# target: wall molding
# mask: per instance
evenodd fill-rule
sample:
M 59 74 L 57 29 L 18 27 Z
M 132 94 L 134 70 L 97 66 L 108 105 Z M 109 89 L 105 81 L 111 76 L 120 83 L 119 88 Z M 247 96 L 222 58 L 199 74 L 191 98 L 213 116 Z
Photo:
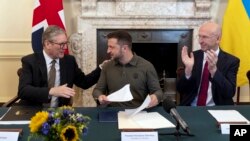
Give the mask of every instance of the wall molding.
M 31 39 L 24 39 L 18 38 L 14 39 L 16 38 L 12 38 L 10 39 L 0 39 L 0 43 L 31 43 Z
M 13 55 L 1 55 L 0 53 L 0 60 L 9 59 L 19 59 L 23 57 L 24 55 L 19 54 Z

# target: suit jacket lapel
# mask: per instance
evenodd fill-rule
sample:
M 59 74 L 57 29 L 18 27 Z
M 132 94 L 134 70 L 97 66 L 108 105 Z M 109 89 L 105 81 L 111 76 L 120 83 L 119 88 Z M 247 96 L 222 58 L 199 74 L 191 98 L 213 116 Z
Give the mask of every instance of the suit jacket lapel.
M 221 49 L 218 56 L 217 67 L 218 70 L 224 70 L 221 68 L 225 65 L 222 64 L 225 64 L 225 55 L 223 51 Z
M 45 60 L 43 53 L 36 53 L 37 61 L 37 63 L 41 72 L 42 76 L 42 81 L 46 83 L 48 85 L 47 79 L 48 80 L 47 72 L 47 68 Z
M 60 59 L 60 84 L 62 85 L 66 83 L 67 81 L 66 82 L 67 75 L 66 77 L 67 72 L 66 63 L 64 58 Z
M 195 78 L 198 78 L 197 81 L 198 79 L 197 84 L 199 87 L 201 79 L 203 64 L 203 55 L 204 55 L 203 51 L 200 50 L 197 55 L 197 59 L 194 61 L 197 61 L 197 71 L 199 72 L 196 73 L 197 77 Z

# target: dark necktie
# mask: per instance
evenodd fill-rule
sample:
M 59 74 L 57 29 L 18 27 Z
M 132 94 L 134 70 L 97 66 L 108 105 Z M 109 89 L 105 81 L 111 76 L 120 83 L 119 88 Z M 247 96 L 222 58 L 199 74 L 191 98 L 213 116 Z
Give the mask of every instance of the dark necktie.
M 198 97 L 197 106 L 204 106 L 206 105 L 207 95 L 208 88 L 209 84 L 209 73 L 208 68 L 208 64 L 206 61 L 204 68 L 203 67 L 203 72 L 201 81 L 199 94 Z
M 56 70 L 55 67 L 56 60 L 52 60 L 51 63 L 52 64 L 49 72 L 48 87 L 50 88 L 54 87 L 55 83 Z

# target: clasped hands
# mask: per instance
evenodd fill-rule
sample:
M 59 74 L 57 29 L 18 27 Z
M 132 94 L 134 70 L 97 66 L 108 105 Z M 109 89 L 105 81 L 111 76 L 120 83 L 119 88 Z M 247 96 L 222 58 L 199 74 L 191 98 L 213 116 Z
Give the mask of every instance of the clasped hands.
M 185 45 L 182 49 L 181 55 L 182 61 L 185 66 L 185 72 L 186 76 L 191 76 L 192 71 L 194 63 L 194 57 L 192 52 L 190 53 L 190 57 L 188 53 L 188 49 Z M 214 50 L 210 49 L 211 50 L 206 50 L 206 58 L 205 58 L 208 63 L 208 69 L 211 75 L 211 77 L 213 77 L 217 69 L 217 66 L 216 66 L 218 59 L 218 57 Z

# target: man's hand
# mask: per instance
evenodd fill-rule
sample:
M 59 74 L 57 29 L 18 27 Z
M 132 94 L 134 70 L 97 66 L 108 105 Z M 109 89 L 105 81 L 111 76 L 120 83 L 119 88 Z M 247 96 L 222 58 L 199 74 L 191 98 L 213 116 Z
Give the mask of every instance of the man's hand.
M 66 86 L 68 85 L 66 84 L 63 85 L 51 88 L 49 92 L 49 95 L 59 97 L 69 98 L 74 96 L 75 94 L 75 90 Z
M 194 63 L 194 59 L 193 54 L 191 51 L 190 56 L 189 58 L 188 51 L 188 49 L 185 45 L 182 49 L 181 55 L 182 61 L 185 66 L 185 72 L 186 76 L 191 76 L 192 71 Z
M 109 102 L 106 95 L 100 95 L 98 98 L 99 103 L 102 105 L 106 105 L 112 102 Z
M 155 106 L 159 104 L 157 103 L 159 103 L 157 98 L 155 94 L 152 94 L 150 95 L 151 101 L 149 104 L 148 108 L 154 107 Z
M 104 65 L 110 61 L 111 60 L 105 60 L 99 65 L 100 69 L 102 69 Z

